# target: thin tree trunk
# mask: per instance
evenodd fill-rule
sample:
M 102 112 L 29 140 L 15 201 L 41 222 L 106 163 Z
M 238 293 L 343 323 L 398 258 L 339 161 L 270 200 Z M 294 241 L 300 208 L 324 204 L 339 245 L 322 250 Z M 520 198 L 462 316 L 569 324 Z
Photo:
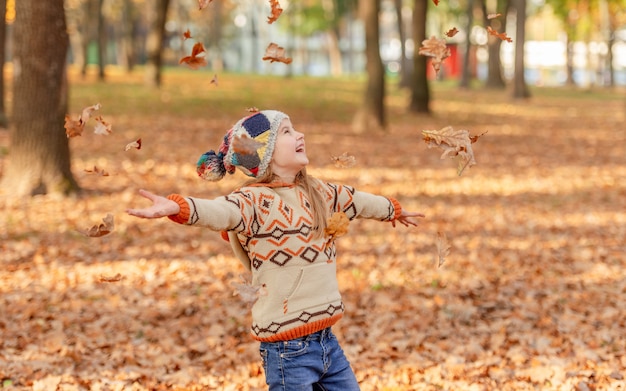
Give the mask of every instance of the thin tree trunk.
M 4 73 L 5 54 L 6 42 L 6 20 L 3 16 L 0 20 L 0 128 L 6 128 L 8 125 L 8 118 L 6 114 L 5 103 L 5 96 Z M 6 12 L 6 0 L 0 0 L 0 14 L 5 16 Z
M 162 81 L 161 74 L 163 45 L 165 37 L 165 25 L 169 3 L 169 0 L 155 0 L 151 7 L 151 13 L 149 30 L 146 43 L 147 59 L 145 74 L 145 83 L 150 86 L 159 87 Z
M 469 88 L 471 80 L 470 59 L 471 48 L 472 48 L 470 37 L 473 25 L 474 7 L 474 0 L 468 0 L 467 7 L 467 17 L 466 36 L 464 45 L 463 62 L 461 81 L 459 86 L 462 88 Z
M 524 54 L 525 36 L 526 10 L 526 0 L 513 0 L 516 13 L 515 55 L 515 61 L 513 97 L 517 99 L 524 99 L 530 97 L 530 92 L 525 81 L 525 52 Z
M 430 91 L 427 76 L 427 57 L 418 54 L 418 48 L 426 38 L 427 5 L 430 0 L 415 0 L 415 4 L 413 18 L 413 38 L 415 45 L 414 55 L 413 59 L 414 63 L 414 69 L 411 84 L 411 96 L 408 110 L 413 113 L 430 113 Z
M 102 8 L 103 6 L 104 0 L 98 0 L 97 5 L 98 10 L 97 17 L 97 25 L 98 59 L 98 70 L 99 68 L 98 76 L 101 81 L 105 81 L 105 72 L 106 60 L 107 46 L 106 25 Z
M 488 38 L 488 73 L 485 87 L 493 89 L 504 89 L 506 85 L 503 76 L 500 56 L 502 40 L 501 39 L 490 35 Z M 485 27 L 489 25 L 496 31 L 500 33 L 504 32 L 505 22 L 508 9 L 508 0 L 497 0 L 495 13 L 503 15 L 502 17 L 489 20 L 488 17 L 489 12 L 486 6 L 486 0 L 482 0 L 482 5 Z
M 379 48 L 379 22 L 380 0 L 372 0 L 360 2 L 363 20 L 365 25 L 366 51 L 366 69 L 368 77 L 363 103 L 353 119 L 353 130 L 358 133 L 379 130 L 384 130 L 386 126 L 385 119 L 385 111 L 384 102 L 385 90 L 384 69 Z
M 66 56 L 69 44 L 67 33 L 63 0 L 18 0 L 16 4 L 16 19 L 14 25 L 14 65 L 13 104 L 10 148 L 7 167 L 2 182 L 2 192 L 15 196 L 55 193 L 67 194 L 78 190 L 78 186 L 71 173 L 69 144 L 64 129 L 64 118 L 67 108 Z
M 401 53 L 400 64 L 400 76 L 398 84 L 402 88 L 409 87 L 412 73 L 412 65 L 409 61 L 407 57 L 406 50 L 406 41 L 407 35 L 402 14 L 402 0 L 395 0 L 395 4 L 396 16 L 398 23 L 398 31 L 400 42 Z

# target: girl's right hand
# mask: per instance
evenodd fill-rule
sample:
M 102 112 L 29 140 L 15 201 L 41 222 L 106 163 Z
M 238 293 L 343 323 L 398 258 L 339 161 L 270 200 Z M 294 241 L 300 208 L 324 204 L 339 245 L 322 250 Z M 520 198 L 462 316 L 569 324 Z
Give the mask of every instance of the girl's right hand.
M 139 194 L 152 201 L 152 205 L 150 207 L 138 209 L 127 209 L 126 212 L 130 215 L 142 218 L 159 218 L 171 215 L 177 215 L 180 211 L 179 204 L 174 201 L 164 197 L 156 195 L 146 190 L 140 189 Z

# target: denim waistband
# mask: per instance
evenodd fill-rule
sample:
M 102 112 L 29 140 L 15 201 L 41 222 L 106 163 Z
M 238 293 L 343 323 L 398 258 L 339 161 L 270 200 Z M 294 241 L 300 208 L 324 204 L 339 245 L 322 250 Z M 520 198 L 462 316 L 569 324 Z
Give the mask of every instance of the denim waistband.
M 323 329 L 314 333 L 298 338 L 291 340 L 292 341 L 319 341 L 328 338 L 332 333 L 332 332 L 330 327 Z

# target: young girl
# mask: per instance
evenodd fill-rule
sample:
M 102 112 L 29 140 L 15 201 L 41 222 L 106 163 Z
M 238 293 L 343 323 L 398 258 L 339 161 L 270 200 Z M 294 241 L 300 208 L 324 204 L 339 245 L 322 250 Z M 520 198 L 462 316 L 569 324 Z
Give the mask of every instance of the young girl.
M 329 220 L 336 221 L 366 218 L 416 227 L 416 217 L 425 217 L 420 213 L 404 211 L 396 200 L 358 191 L 349 186 L 326 183 L 307 175 L 305 168 L 309 162 L 305 147 L 304 135 L 296 131 L 287 115 L 279 111 L 267 110 L 252 114 L 240 120 L 227 132 L 217 153 L 213 151 L 206 152 L 198 162 L 198 174 L 206 180 L 216 181 L 238 168 L 253 179 L 241 188 L 227 195 L 210 200 L 172 194 L 165 198 L 140 189 L 140 194 L 152 201 L 151 207 L 126 210 L 129 215 L 145 218 L 158 218 L 166 216 L 177 223 L 204 227 L 223 232 L 237 256 L 252 273 L 252 284 L 259 292 L 258 298 L 252 307 L 251 336 L 259 341 L 264 370 L 270 390 L 310 390 L 314 389 L 347 391 L 359 389 L 355 376 L 331 328 L 342 316 L 344 311 L 336 276 L 336 252 Z

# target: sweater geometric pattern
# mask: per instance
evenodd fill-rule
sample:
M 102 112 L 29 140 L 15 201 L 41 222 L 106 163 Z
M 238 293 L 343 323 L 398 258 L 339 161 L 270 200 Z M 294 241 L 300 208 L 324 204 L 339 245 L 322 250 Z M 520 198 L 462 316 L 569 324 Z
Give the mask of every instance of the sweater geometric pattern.
M 251 334 L 254 339 L 268 342 L 288 340 L 310 334 L 333 325 L 342 317 L 345 308 L 340 296 L 336 274 L 336 247 L 325 238 L 314 236 L 313 217 L 310 203 L 301 187 L 294 185 L 273 185 L 264 184 L 246 186 L 227 195 L 209 200 L 174 195 L 169 197 L 181 205 L 181 214 L 169 217 L 176 222 L 208 227 L 217 231 L 226 230 L 235 232 L 241 246 L 249 258 L 252 274 L 252 286 L 264 288 L 252 308 Z M 344 212 L 349 219 L 367 218 L 391 222 L 401 214 L 401 207 L 396 200 L 357 191 L 347 185 L 336 185 L 315 181 L 318 188 L 325 197 L 329 216 L 336 212 Z

